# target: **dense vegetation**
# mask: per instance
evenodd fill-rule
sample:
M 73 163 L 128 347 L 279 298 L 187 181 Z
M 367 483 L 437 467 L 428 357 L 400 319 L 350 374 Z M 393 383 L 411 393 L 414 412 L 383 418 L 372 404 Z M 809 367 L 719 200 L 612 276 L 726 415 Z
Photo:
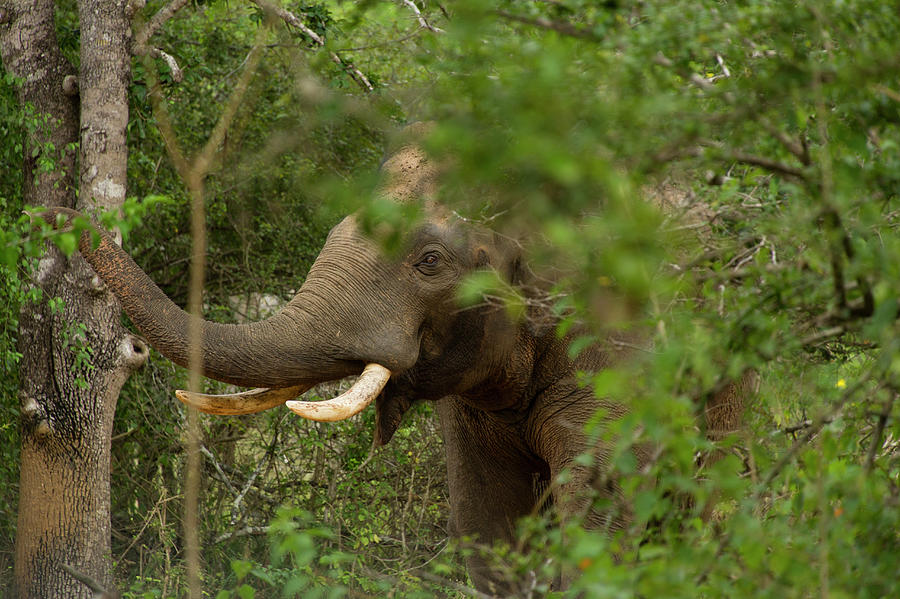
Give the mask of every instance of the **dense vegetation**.
M 552 512 L 522 524 L 521 544 L 512 548 L 452 547 L 445 529 L 446 496 L 440 439 L 428 405 L 419 406 L 387 447 L 371 453 L 371 412 L 335 426 L 300 422 L 279 410 L 248 418 L 203 418 L 204 467 L 201 519 L 205 587 L 212 596 L 453 596 L 471 594 L 459 556 L 464 551 L 489 550 L 528 596 L 543 596 L 554 577 L 575 574 L 573 588 L 591 597 L 658 596 L 886 597 L 900 595 L 896 557 L 900 549 L 900 385 L 898 192 L 900 181 L 900 3 L 881 0 L 705 2 L 471 0 L 455 2 L 332 2 L 284 5 L 327 42 L 323 50 L 307 34 L 240 2 L 198 2 L 167 23 L 154 42 L 178 61 L 184 80 L 163 61 L 134 63 L 129 130 L 129 195 L 139 222 L 124 241 L 127 249 L 172 298 L 184 303 L 190 247 L 188 193 L 167 156 L 149 96 L 158 76 L 180 142 L 188 149 L 202 146 L 262 29 L 265 53 L 226 144 L 225 158 L 207 181 L 207 314 L 222 321 L 250 317 L 262 294 L 290 298 L 337 216 L 360 205 L 388 219 L 387 207 L 366 203 L 389 131 L 415 119 L 437 120 L 429 150 L 453 157 L 453 176 L 441 198 L 462 214 L 524 239 L 534 269 L 553 280 L 563 329 L 582 323 L 598 335 L 607 327 L 632 327 L 653 339 L 634 362 L 586 380 L 600 396 L 615 396 L 632 408 L 613 429 L 590 432 L 615 443 L 614 463 L 633 511 L 633 526 L 616 535 L 553 524 Z M 182 597 L 183 407 L 171 396 L 187 374 L 156 355 L 129 381 L 119 402 L 113 442 L 113 560 L 125 597 Z M 17 384 L 16 319 L 40 245 L 21 214 L 21 136 L 42 117 L 15 103 L 15 79 L 6 76 L 0 90 L 0 272 L 0 429 L 5 437 L 0 468 L 0 594 L 6 591 L 15 533 Z M 720 442 L 723 458 L 698 472 L 697 454 L 711 450 L 695 418 L 712 391 L 751 369 L 759 374 L 759 389 L 747 409 L 746 427 Z M 59 37 L 76 61 L 77 19 L 68 3 L 60 3 Z M 636 473 L 629 447 L 648 441 L 658 448 L 650 468 Z M 494 281 L 473 279 L 462 294 L 482 294 Z M 151 1 L 142 12 L 148 19 L 162 4 Z M 495 288 L 514 310 L 517 298 Z

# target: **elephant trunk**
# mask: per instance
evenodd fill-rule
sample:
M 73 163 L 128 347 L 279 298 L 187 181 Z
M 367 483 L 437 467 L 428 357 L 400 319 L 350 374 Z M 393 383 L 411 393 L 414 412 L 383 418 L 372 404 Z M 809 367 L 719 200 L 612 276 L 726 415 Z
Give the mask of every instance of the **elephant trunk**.
M 333 348 L 324 348 L 315 343 L 317 325 L 298 297 L 277 314 L 265 320 L 254 323 L 235 325 L 202 321 L 202 373 L 207 377 L 236 385 L 252 387 L 283 387 L 312 384 L 359 373 L 364 364 L 360 361 L 339 357 Z M 189 367 L 190 345 L 188 334 L 191 315 L 172 302 L 114 240 L 105 231 L 99 231 L 100 241 L 98 247 L 92 247 L 91 232 L 84 231 L 79 242 L 79 249 L 85 258 L 120 301 L 125 312 L 151 345 L 170 360 L 184 367 Z M 71 217 L 78 215 L 73 211 L 57 208 L 43 217 L 52 222 L 59 211 Z

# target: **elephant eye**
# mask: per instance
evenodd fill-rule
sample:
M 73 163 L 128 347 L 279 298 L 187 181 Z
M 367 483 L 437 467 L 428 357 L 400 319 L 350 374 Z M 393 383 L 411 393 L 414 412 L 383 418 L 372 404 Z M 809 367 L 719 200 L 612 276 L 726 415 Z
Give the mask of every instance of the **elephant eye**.
M 426 274 L 434 274 L 433 268 L 440 263 L 441 256 L 438 252 L 431 251 L 425 254 L 415 266 L 418 269 Z

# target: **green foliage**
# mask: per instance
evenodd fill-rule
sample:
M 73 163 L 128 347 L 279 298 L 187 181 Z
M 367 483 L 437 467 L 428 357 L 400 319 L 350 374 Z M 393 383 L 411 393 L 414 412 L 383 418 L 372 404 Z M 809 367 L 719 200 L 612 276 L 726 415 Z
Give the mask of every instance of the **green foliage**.
M 18 480 L 18 363 L 21 357 L 16 345 L 19 312 L 26 290 L 16 266 L 21 249 L 18 242 L 21 231 L 19 215 L 21 208 L 21 170 L 6 168 L 0 170 L 0 434 L 5 440 L 0 451 L 0 479 L 3 483 L 0 492 L 0 579 L 7 577 L 12 568 L 12 552 Z M 5 140 L 0 146 L 0 161 L 6 165 L 22 164 L 22 123 L 16 100 L 14 79 L 5 73 L 0 78 L 0 139 Z
M 487 201 L 511 230 L 541 231 L 551 246 L 534 257 L 562 271 L 557 289 L 575 289 L 564 301 L 573 325 L 602 326 L 645 318 L 654 348 L 634 364 L 599 375 L 593 383 L 600 395 L 620 398 L 631 406 L 628 416 L 592 431 L 616 449 L 612 457 L 635 525 L 611 537 L 572 526 L 550 552 L 558 560 L 551 572 L 576 573 L 574 589 L 590 596 L 805 596 L 809 595 L 888 596 L 898 593 L 884 556 L 897 551 L 894 516 L 897 503 L 896 390 L 897 314 L 896 153 L 900 107 L 894 78 L 900 22 L 896 3 L 856 2 L 833 4 L 764 2 L 705 5 L 688 1 L 608 5 L 473 3 L 458 7 L 445 40 L 436 40 L 428 65 L 437 71 L 439 129 L 431 141 L 434 151 L 454 156 L 464 188 L 446 190 L 447 199 L 476 212 Z M 696 456 L 711 446 L 693 423 L 710 391 L 752 367 L 763 379 L 747 435 L 724 441 L 730 455 L 696 474 Z M 679 221 L 660 221 L 654 202 L 671 218 L 672 206 L 658 198 L 674 188 L 689 223 L 693 218 L 700 244 L 685 243 Z M 657 447 L 659 455 L 644 471 L 635 472 L 630 446 L 643 441 Z M 538 561 L 525 562 L 512 580 L 538 568 Z M 547 537 L 537 534 L 534 547 L 546 547 Z M 485 191 L 473 197 L 464 190 L 477 186 Z M 703 522 L 707 508 L 713 512 L 713 525 Z
M 621 531 L 587 530 L 550 512 L 520 524 L 520 546 L 488 548 L 467 544 L 447 550 L 446 497 L 440 442 L 427 405 L 411 415 L 387 448 L 371 453 L 372 414 L 333 426 L 288 421 L 280 414 L 203 421 L 206 456 L 201 530 L 208 591 L 220 597 L 383 595 L 402 597 L 449 595 L 466 580 L 459 556 L 479 550 L 535 595 L 549 594 L 555 578 L 573 582 L 566 596 L 897 597 L 896 556 L 899 550 L 898 354 L 900 134 L 900 5 L 876 0 L 705 3 L 695 0 L 522 2 L 466 0 L 445 7 L 417 1 L 432 34 L 399 2 L 293 4 L 288 7 L 328 43 L 324 52 L 300 32 L 273 27 L 264 59 L 207 183 L 208 313 L 225 320 L 237 320 L 234 299 L 261 292 L 286 297 L 297 288 L 336 216 L 364 205 L 363 223 L 390 246 L 415 216 L 394 206 L 369 202 L 386 130 L 396 122 L 436 119 L 427 148 L 453 165 L 440 199 L 460 214 L 522 238 L 566 331 L 576 334 L 573 355 L 610 328 L 627 328 L 644 349 L 625 365 L 583 378 L 598 394 L 627 403 L 627 415 L 611 423 L 598 414 L 587 432 L 606 448 L 625 502 L 593 499 L 606 510 L 627 509 L 631 524 Z M 114 558 L 129 597 L 176 597 L 184 593 L 180 523 L 182 486 L 181 409 L 170 392 L 185 382 L 184 372 L 156 357 L 128 383 L 119 404 L 113 448 Z M 191 155 L 205 144 L 265 18 L 235 3 L 204 2 L 169 22 L 153 40 L 184 68 L 180 84 L 163 61 L 156 63 L 179 141 Z M 150 106 L 147 74 L 142 61 L 134 65 L 129 130 L 129 191 L 127 248 L 175 301 L 185 300 L 190 239 L 187 192 L 168 160 Z M 0 171 L 0 353 L 4 446 L 0 566 L 9 563 L 15 493 L 16 319 L 26 292 L 22 256 L 34 256 L 39 242 L 26 239 L 19 178 Z M 697 422 L 714 391 L 752 369 L 760 376 L 759 390 L 746 410 L 747 429 L 712 442 Z M 22 163 L 22 134 L 43 124 L 41 115 L 15 104 L 14 81 L 5 75 L 0 90 L 0 157 L 6 165 Z M 469 303 L 492 298 L 523 314 L 523 297 L 484 273 L 467 281 L 459 293 Z M 62 9 L 58 28 L 67 55 L 77 55 L 77 21 Z M 378 88 L 364 97 L 345 65 L 359 67 Z M 61 148 L 34 148 L 37 169 L 52 168 Z M 652 447 L 650 463 L 639 469 L 632 448 Z M 74 250 L 74 233 L 55 238 L 66 252 Z

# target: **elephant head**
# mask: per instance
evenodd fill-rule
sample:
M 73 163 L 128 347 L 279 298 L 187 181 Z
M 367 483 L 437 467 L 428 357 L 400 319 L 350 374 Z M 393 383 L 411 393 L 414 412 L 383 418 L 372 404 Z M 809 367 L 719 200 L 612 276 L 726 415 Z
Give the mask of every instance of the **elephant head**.
M 202 321 L 202 373 L 209 378 L 255 389 L 231 395 L 207 395 L 177 390 L 177 398 L 208 413 L 237 415 L 257 412 L 285 403 L 303 417 L 327 421 L 340 420 L 356 414 L 378 396 L 376 444 L 388 442 L 410 404 L 416 399 L 435 399 L 451 393 L 463 393 L 487 379 L 508 361 L 515 344 L 515 326 L 500 307 L 483 305 L 462 311 L 454 300 L 460 280 L 476 269 L 493 268 L 511 282 L 520 276 L 519 246 L 513 241 L 460 218 L 431 201 L 439 170 L 418 146 L 408 143 L 384 163 L 385 183 L 379 192 L 397 202 L 422 202 L 424 218 L 407 234 L 400 254 L 389 257 L 362 230 L 357 215 L 349 215 L 331 230 L 299 292 L 275 315 L 259 322 L 236 325 Z M 91 234 L 85 230 L 78 245 L 81 253 L 120 301 L 126 314 L 154 348 L 177 364 L 187 367 L 190 353 L 189 324 L 191 316 L 173 303 L 105 232 L 99 230 L 99 244 L 92 243 Z M 318 402 L 294 401 L 297 396 L 318 383 L 363 373 L 351 390 L 336 399 Z M 43 215 L 54 223 L 59 213 L 74 219 L 76 212 L 56 207 Z

